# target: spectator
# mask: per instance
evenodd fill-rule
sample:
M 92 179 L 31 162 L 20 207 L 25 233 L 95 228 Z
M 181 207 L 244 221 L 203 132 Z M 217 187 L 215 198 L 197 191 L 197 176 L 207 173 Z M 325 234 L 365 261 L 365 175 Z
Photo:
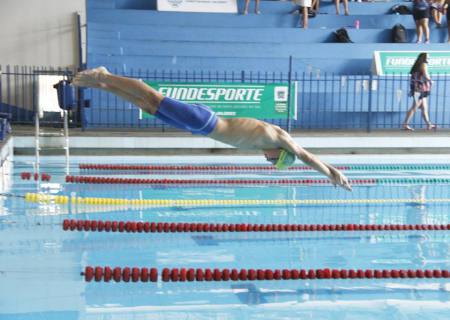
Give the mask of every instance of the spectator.
M 320 0 L 313 0 L 312 3 L 312 10 L 317 14 L 319 13 L 320 5 Z
M 444 13 L 445 15 L 446 0 L 430 0 L 431 2 L 430 6 L 431 10 L 431 14 L 436 24 L 437 28 L 443 27 L 442 26 L 442 17 Z
M 428 111 L 428 97 L 430 93 L 432 82 L 427 69 L 428 59 L 428 54 L 424 52 L 419 54 L 410 72 L 410 94 L 413 98 L 413 103 L 411 107 L 407 112 L 406 117 L 401 128 L 404 130 L 413 131 L 415 130 L 409 126 L 409 122 L 417 110 L 421 108 L 422 116 L 427 125 L 427 130 L 437 129 L 435 125 L 430 122 Z
M 259 9 L 260 0 L 255 0 L 255 14 L 259 14 L 261 13 Z M 246 15 L 248 14 L 248 12 L 250 0 L 245 0 L 245 6 L 243 14 Z
M 431 16 L 439 29 L 441 27 L 441 23 L 443 10 L 443 5 L 445 2 L 445 0 L 431 0 L 430 7 Z
M 348 0 L 343 0 L 344 10 L 345 15 L 349 15 L 348 4 Z M 340 0 L 335 0 L 336 14 L 339 15 L 340 15 Z
M 449 9 L 450 4 L 450 0 L 446 0 L 446 1 L 443 8 L 446 12 L 447 21 L 448 37 L 448 43 L 450 43 L 450 7 Z
M 289 13 L 294 13 L 298 11 L 299 14 L 303 16 L 302 20 L 300 22 L 300 27 L 302 27 L 306 29 L 308 28 L 309 17 L 310 11 L 311 9 L 311 14 L 315 15 L 315 11 L 311 8 L 317 7 L 318 9 L 318 4 L 319 0 L 293 0 L 294 4 L 296 4 L 296 7 Z
M 429 39 L 430 33 L 429 28 L 430 6 L 427 0 L 413 0 L 413 16 L 416 26 L 417 38 L 416 43 L 422 43 L 422 38 L 424 32 L 425 35 L 425 43 L 429 43 Z

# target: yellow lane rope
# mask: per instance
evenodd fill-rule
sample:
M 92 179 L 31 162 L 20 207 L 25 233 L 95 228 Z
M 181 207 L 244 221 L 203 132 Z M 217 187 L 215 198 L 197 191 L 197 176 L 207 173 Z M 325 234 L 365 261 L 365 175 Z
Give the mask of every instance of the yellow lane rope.
M 41 203 L 91 205 L 123 206 L 132 207 L 161 207 L 184 206 L 220 206 L 265 205 L 275 206 L 280 205 L 313 205 L 346 204 L 380 204 L 403 203 L 417 203 L 421 204 L 430 203 L 450 203 L 450 198 L 436 198 L 432 199 L 416 198 L 384 199 L 301 199 L 297 200 L 293 199 L 264 200 L 254 199 L 242 199 L 238 200 L 230 199 L 223 199 L 219 200 L 215 199 L 195 200 L 169 199 L 125 199 L 115 198 L 75 197 L 62 196 L 36 193 L 26 193 L 25 198 L 26 202 Z

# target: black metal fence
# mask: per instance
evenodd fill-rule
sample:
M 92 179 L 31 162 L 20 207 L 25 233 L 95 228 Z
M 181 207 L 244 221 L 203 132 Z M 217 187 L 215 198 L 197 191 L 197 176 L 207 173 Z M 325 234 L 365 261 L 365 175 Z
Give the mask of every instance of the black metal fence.
M 74 70 L 68 69 L 56 68 L 40 66 L 12 66 L 8 65 L 5 67 L 0 65 L 0 112 L 10 114 L 11 122 L 17 124 L 34 124 L 34 116 L 37 110 L 37 100 L 38 96 L 37 89 L 38 77 L 41 75 L 52 75 L 61 76 L 69 74 L 73 74 Z
M 338 75 L 334 74 L 283 72 L 276 73 L 260 72 L 211 72 L 132 70 L 126 74 L 122 74 L 116 70 L 109 70 L 117 74 L 144 80 L 160 82 L 215 83 L 219 82 L 234 83 L 286 83 L 291 82 L 297 84 L 296 107 L 296 118 L 276 119 L 263 119 L 287 128 L 306 130 L 319 130 L 336 129 L 359 130 L 396 129 L 400 127 L 407 111 L 414 101 L 409 95 L 409 76 Z M 82 92 L 84 100 L 89 100 L 88 104 L 80 103 L 79 108 L 72 116 L 72 121 L 85 129 L 108 128 L 144 128 L 160 130 L 172 129 L 155 118 L 141 119 L 137 108 L 116 96 L 97 89 L 87 89 Z M 37 67 L 0 66 L 0 102 L 1 112 L 11 113 L 13 123 L 32 123 L 36 108 L 36 80 L 38 75 L 47 74 L 65 75 L 74 70 Z M 433 85 L 429 101 L 430 120 L 441 128 L 450 128 L 450 112 L 445 111 L 450 99 L 450 76 L 440 75 L 432 75 Z M 411 125 L 419 127 L 424 125 L 420 112 L 412 120 Z

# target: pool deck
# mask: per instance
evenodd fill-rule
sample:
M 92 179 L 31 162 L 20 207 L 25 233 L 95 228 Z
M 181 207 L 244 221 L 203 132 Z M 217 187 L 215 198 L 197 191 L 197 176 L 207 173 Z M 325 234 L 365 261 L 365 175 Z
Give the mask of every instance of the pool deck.
M 185 154 L 234 154 L 253 155 L 260 152 L 238 150 L 227 145 L 202 136 L 195 136 L 182 132 L 170 132 L 152 131 L 145 129 L 131 129 L 95 130 L 83 131 L 79 129 L 70 129 L 70 146 L 71 154 L 113 155 L 117 154 L 144 155 Z M 397 130 L 379 130 L 368 133 L 364 131 L 345 131 L 341 130 L 329 131 L 293 131 L 292 135 L 297 143 L 315 153 L 324 154 L 399 154 L 406 153 L 429 154 L 450 154 L 450 130 L 430 131 L 419 129 L 413 132 Z M 34 154 L 34 126 L 13 126 L 14 149 L 16 154 Z M 41 137 L 42 154 L 60 154 L 63 141 L 62 137 Z M 49 129 L 45 131 L 59 131 L 59 129 Z

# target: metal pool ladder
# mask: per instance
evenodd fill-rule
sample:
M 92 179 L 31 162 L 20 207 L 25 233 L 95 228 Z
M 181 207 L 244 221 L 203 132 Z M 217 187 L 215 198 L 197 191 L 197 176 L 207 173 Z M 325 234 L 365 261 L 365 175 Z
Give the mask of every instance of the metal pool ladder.
M 61 121 L 57 122 L 52 122 L 60 125 L 62 120 L 62 128 L 58 130 L 48 130 L 44 127 L 41 128 L 40 123 L 40 119 L 41 117 L 38 113 L 35 117 L 35 172 L 39 174 L 40 172 L 40 153 L 43 149 L 48 150 L 59 150 L 63 148 L 65 156 L 65 169 L 66 175 L 70 174 L 69 170 L 70 166 L 70 160 L 69 162 L 70 154 L 69 141 L 68 118 L 68 110 L 61 110 Z M 60 145 L 41 147 L 41 139 L 42 137 L 54 138 L 60 141 Z
M 40 174 L 40 159 L 41 151 L 46 150 L 64 150 L 65 160 L 65 169 L 66 175 L 68 175 L 70 166 L 69 127 L 69 110 L 75 106 L 75 92 L 68 79 L 68 75 L 39 75 L 38 83 L 39 89 L 37 109 L 35 116 L 35 173 Z M 44 148 L 41 139 L 45 137 L 50 139 L 54 138 L 57 142 L 49 141 Z M 49 128 L 40 124 L 45 119 L 45 124 L 53 126 L 55 128 Z M 46 119 L 50 116 L 50 120 Z

